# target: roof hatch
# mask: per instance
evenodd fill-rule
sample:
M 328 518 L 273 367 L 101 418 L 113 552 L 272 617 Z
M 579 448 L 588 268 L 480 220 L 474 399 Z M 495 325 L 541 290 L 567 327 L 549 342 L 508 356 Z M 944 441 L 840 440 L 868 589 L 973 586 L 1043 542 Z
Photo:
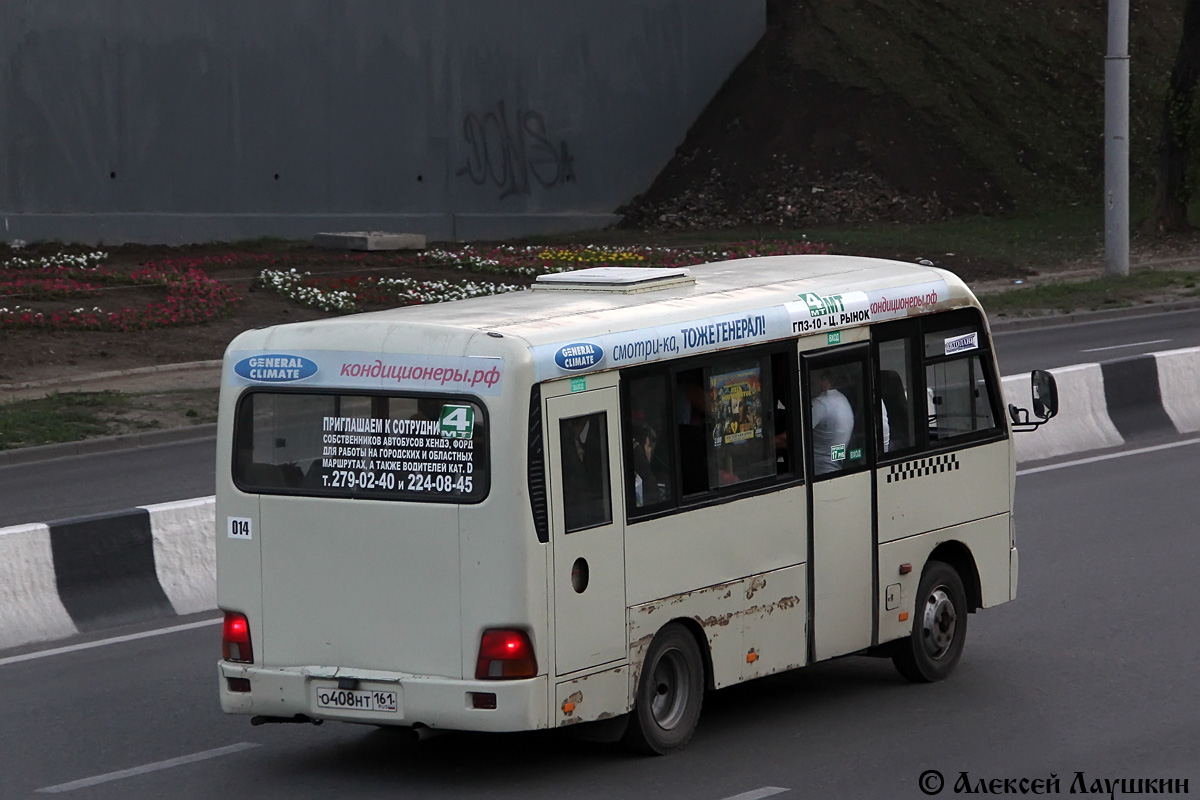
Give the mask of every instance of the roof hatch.
M 619 267 L 598 267 L 537 276 L 532 288 L 541 289 L 609 292 L 629 294 L 661 290 L 695 283 L 695 279 L 687 268 Z

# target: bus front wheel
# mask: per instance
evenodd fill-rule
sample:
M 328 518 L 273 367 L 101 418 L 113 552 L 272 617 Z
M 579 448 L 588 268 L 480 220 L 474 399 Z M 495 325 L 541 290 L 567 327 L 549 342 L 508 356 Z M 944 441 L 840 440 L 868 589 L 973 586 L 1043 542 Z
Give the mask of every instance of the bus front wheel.
M 664 755 L 682 748 L 693 736 L 701 711 L 705 684 L 703 660 L 696 641 L 687 629 L 675 622 L 664 627 L 655 637 L 646 653 L 633 709 L 624 739 L 626 744 L 637 753 Z
M 967 604 L 964 586 L 956 570 L 946 563 L 937 560 L 928 562 L 920 580 L 911 636 L 906 640 L 902 640 L 893 656 L 893 662 L 902 676 L 913 682 L 932 682 L 944 679 L 953 671 L 962 654 L 967 628 Z

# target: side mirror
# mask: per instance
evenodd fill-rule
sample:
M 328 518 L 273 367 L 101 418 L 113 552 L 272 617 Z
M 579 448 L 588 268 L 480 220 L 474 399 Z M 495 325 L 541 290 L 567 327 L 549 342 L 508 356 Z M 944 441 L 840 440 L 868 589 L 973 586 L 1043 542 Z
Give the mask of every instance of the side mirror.
M 1055 378 L 1050 372 L 1043 370 L 1033 370 L 1031 377 L 1031 387 L 1033 414 L 1038 420 L 1031 419 L 1029 411 L 1013 404 L 1008 405 L 1009 416 L 1012 422 L 1014 431 L 1023 432 L 1035 430 L 1055 416 L 1058 411 L 1058 396 Z
M 1058 399 L 1056 381 L 1054 377 L 1050 372 L 1043 370 L 1033 370 L 1031 377 L 1032 402 L 1034 415 L 1046 421 L 1055 416 L 1058 410 Z

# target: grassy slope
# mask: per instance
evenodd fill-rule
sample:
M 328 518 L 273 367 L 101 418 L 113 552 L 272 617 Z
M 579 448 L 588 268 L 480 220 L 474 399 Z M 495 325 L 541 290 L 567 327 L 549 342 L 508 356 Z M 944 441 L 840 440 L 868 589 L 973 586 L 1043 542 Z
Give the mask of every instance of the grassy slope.
M 967 154 L 983 164 L 1019 209 L 1099 198 L 1103 174 L 1103 82 L 1107 19 L 1105 0 L 1010 0 L 1004 3 L 954 2 L 947 0 L 822 0 L 816 3 L 774 2 L 773 19 L 788 28 L 789 56 L 798 66 L 814 69 L 840 84 L 899 99 L 916 113 L 937 120 Z M 1181 3 L 1164 0 L 1141 0 L 1133 5 L 1130 24 L 1131 84 L 1131 170 L 1137 192 L 1146 193 L 1152 185 L 1160 101 L 1178 40 Z

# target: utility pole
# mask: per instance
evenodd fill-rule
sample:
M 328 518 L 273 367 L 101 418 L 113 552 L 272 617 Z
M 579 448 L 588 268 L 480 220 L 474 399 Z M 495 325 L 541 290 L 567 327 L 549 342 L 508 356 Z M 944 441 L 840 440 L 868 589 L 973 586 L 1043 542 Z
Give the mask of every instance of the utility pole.
M 1105 61 L 1105 254 L 1106 275 L 1129 276 L 1129 70 L 1128 37 L 1129 0 L 1108 0 L 1108 46 Z

